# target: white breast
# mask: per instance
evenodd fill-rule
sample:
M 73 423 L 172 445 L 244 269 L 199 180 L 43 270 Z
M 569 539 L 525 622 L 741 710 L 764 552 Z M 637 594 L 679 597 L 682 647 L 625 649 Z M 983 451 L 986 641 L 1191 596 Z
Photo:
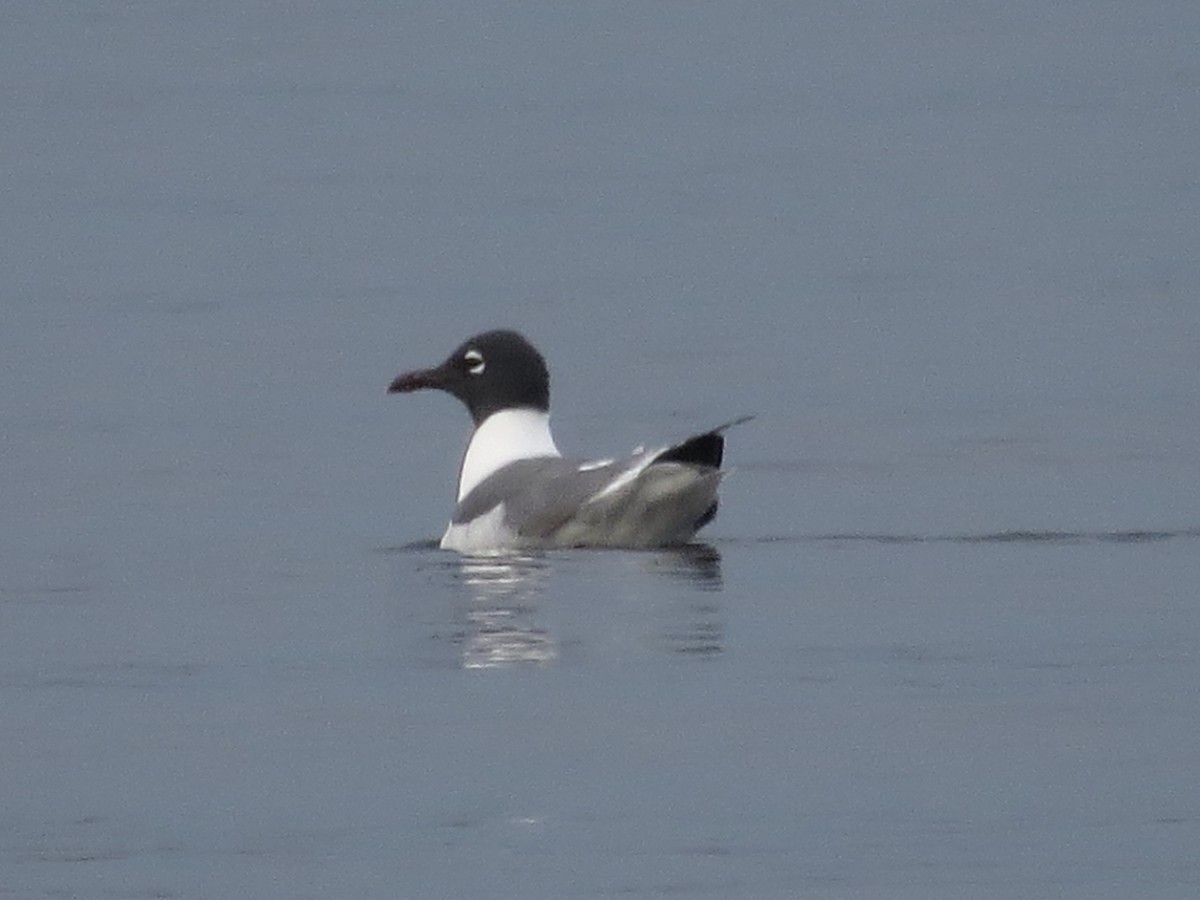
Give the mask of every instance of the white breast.
M 458 524 L 450 523 L 440 542 L 440 548 L 466 553 L 501 552 L 504 548 L 516 546 L 518 536 L 505 526 L 504 519 L 504 504 L 501 503 L 488 512 L 469 522 Z
M 460 470 L 457 497 L 459 502 L 491 474 L 511 463 L 522 459 L 561 456 L 550 430 L 548 413 L 527 408 L 504 410 L 494 413 L 476 428 L 467 447 Z

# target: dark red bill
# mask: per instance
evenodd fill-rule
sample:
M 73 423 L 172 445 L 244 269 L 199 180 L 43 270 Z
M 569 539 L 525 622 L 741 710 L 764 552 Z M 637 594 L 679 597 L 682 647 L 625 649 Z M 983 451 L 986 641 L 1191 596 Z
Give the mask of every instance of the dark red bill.
M 390 384 L 388 388 L 388 393 L 400 393 L 411 392 L 424 389 L 438 389 L 443 387 L 442 372 L 438 369 L 427 369 L 404 373 L 396 377 Z

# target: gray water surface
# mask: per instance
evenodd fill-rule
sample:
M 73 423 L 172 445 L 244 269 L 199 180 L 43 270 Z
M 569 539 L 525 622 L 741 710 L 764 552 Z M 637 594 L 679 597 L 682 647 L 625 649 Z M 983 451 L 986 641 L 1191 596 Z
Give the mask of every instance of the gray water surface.
M 1200 115 L 1200 9 L 1193 3 L 712 4 L 10 3 L 0 13 L 0 360 L 0 896 L 17 898 L 280 897 L 1194 898 L 1200 890 L 1200 455 Z M 469 560 L 437 550 L 469 421 L 447 396 L 386 397 L 397 371 L 435 362 L 471 332 L 519 327 L 545 350 L 553 373 L 556 435 L 565 452 L 600 456 L 670 440 L 749 412 L 757 418 L 730 431 L 721 513 L 696 546 L 662 553 L 580 552 Z

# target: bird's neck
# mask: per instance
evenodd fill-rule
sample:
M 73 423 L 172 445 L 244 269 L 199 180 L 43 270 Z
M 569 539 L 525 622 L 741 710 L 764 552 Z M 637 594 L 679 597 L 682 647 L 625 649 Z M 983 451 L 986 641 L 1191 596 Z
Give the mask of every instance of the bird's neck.
M 460 469 L 457 497 L 459 502 L 490 475 L 512 462 L 530 458 L 561 456 L 551 433 L 548 412 L 531 408 L 504 409 L 492 414 L 476 427 L 467 446 Z

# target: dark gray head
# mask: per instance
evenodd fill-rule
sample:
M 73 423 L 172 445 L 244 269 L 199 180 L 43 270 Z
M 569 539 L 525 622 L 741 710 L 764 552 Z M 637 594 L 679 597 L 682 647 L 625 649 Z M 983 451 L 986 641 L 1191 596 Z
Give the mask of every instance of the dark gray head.
M 476 426 L 496 411 L 513 408 L 530 408 L 549 412 L 549 375 L 543 356 L 520 334 L 511 330 L 492 330 L 470 338 L 453 351 L 445 361 L 437 367 L 404 373 L 391 382 L 388 393 L 402 393 L 425 389 L 440 389 L 452 394 L 466 405 Z

